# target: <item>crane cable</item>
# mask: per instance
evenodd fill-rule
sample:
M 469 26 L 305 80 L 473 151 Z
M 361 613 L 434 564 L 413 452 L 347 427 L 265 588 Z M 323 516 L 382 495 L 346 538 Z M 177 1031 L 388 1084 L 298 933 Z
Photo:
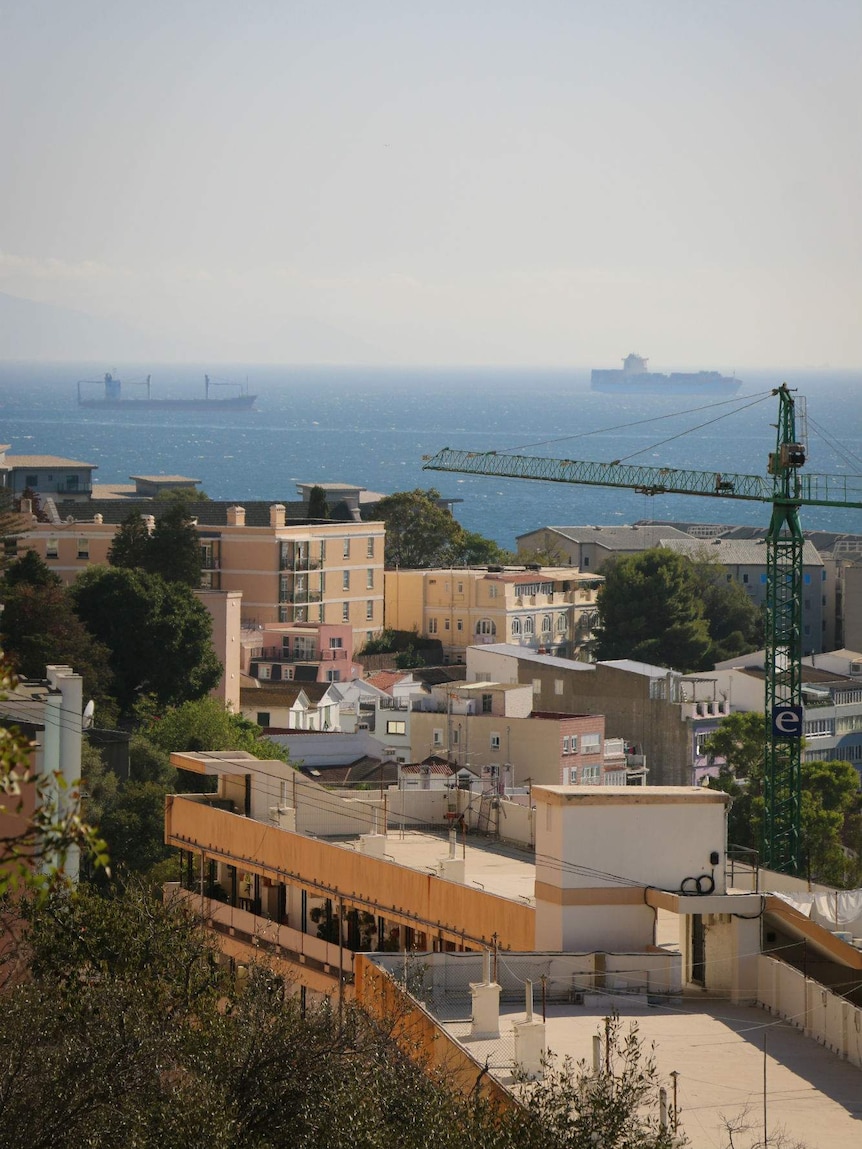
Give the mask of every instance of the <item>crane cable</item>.
M 771 395 L 771 391 L 768 395 L 763 395 L 744 405 L 732 411 L 726 412 L 693 427 L 688 428 L 678 433 L 651 445 L 641 448 L 622 458 L 614 461 L 614 465 L 635 458 L 639 455 L 671 442 L 693 432 L 714 424 L 721 420 L 765 401 Z
M 730 403 L 740 403 L 740 398 L 719 401 L 680 411 L 674 411 L 664 415 L 651 416 L 626 423 L 603 427 L 590 431 L 585 431 L 574 434 L 528 443 L 506 449 L 505 453 L 516 453 L 530 448 L 548 445 L 610 432 L 614 432 L 628 428 L 661 421 L 718 407 L 726 406 Z M 772 396 L 774 391 L 770 390 L 757 395 L 756 401 Z M 737 408 L 727 414 L 732 414 L 744 408 Z

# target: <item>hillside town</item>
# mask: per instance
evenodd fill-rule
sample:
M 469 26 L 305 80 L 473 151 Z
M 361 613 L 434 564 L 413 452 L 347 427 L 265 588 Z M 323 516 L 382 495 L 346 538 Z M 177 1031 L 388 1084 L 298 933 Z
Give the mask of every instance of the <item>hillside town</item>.
M 382 495 L 348 483 L 299 483 L 293 502 L 237 502 L 206 499 L 194 477 L 136 474 L 128 486 L 100 487 L 92 463 L 3 449 L 5 563 L 3 647 L 19 678 L 0 702 L 0 724 L 24 730 L 31 743 L 29 813 L 38 807 L 41 779 L 62 778 L 59 806 L 79 798 L 117 863 L 157 876 L 164 896 L 193 910 L 234 973 L 264 961 L 302 995 L 381 1019 L 397 1004 L 402 1045 L 424 1067 L 444 1067 L 455 1089 L 506 1109 L 521 1105 L 526 1082 L 549 1077 L 550 1057 L 588 1059 L 597 1019 L 616 1014 L 654 1044 L 658 1072 L 681 1091 L 661 1115 L 662 1144 L 683 1144 L 687 1109 L 716 1137 L 736 1095 L 744 1112 L 768 1063 L 769 1091 L 784 1097 L 779 1118 L 802 1142 L 850 1145 L 862 1058 L 862 886 L 859 779 L 862 768 L 862 536 L 810 532 L 802 550 L 803 864 L 794 874 L 763 865 L 764 609 L 767 568 L 763 532 L 703 523 L 640 522 L 629 526 L 541 526 L 519 537 L 517 555 L 489 545 L 485 563 L 459 563 L 434 547 L 413 567 L 391 561 L 395 545 L 405 546 L 404 500 L 422 537 L 458 524 L 438 492 Z M 699 594 L 717 602 L 703 646 L 676 666 L 653 635 L 638 646 L 632 624 L 612 635 L 613 583 L 631 561 L 700 572 Z M 163 578 L 206 617 L 206 662 L 168 689 L 172 657 L 167 639 L 149 656 L 127 598 L 133 578 Z M 116 687 L 101 707 L 90 651 L 40 620 L 28 591 L 44 602 L 51 592 L 55 619 L 66 594 L 106 649 Z M 100 881 L 84 842 L 73 844 L 62 865 L 74 882 Z M 202 705 L 228 723 L 218 737 L 182 717 Z M 143 780 L 156 793 L 147 824 L 142 815 Z M 728 636 L 719 626 L 732 610 L 746 616 Z M 145 740 L 162 773 L 141 765 Z M 123 793 L 139 802 L 132 825 Z M 6 811 L 4 832 L 23 817 Z

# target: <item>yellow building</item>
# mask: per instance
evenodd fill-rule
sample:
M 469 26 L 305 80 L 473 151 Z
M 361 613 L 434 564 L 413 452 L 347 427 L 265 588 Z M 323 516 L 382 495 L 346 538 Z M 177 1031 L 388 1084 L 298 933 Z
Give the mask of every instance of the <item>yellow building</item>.
M 348 623 L 353 629 L 355 649 L 383 627 L 384 584 L 383 579 L 384 524 L 380 522 L 329 521 L 325 522 L 287 521 L 284 504 L 254 505 L 248 516 L 244 507 L 215 501 L 195 503 L 190 512 L 195 516 L 202 549 L 202 588 L 242 593 L 242 622 L 258 625 L 305 622 Z M 64 582 L 69 583 L 91 563 L 105 563 L 118 525 L 130 512 L 143 507 L 143 516 L 152 530 L 162 503 L 133 505 L 115 499 L 113 506 L 88 518 L 69 518 L 51 523 L 33 522 L 20 541 L 20 549 L 33 549 Z
M 461 569 L 450 568 L 426 570 L 387 570 L 385 610 L 387 627 L 400 630 L 416 630 L 422 638 L 441 640 L 446 660 L 463 663 L 467 646 L 505 642 L 543 653 L 572 658 L 588 657 L 596 615 L 596 594 L 602 576 L 582 574 L 570 568 L 503 569 L 499 568 Z

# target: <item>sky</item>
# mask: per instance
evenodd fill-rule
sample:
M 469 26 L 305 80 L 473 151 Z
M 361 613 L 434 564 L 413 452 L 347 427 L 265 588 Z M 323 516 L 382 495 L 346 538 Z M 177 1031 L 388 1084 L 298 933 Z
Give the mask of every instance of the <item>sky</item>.
M 0 293 L 78 311 L 145 332 L 162 358 L 263 362 L 449 363 L 614 366 L 631 350 L 649 356 L 652 369 L 862 365 L 862 6 L 855 0 L 437 0 L 432 4 L 391 0 L 0 0 Z

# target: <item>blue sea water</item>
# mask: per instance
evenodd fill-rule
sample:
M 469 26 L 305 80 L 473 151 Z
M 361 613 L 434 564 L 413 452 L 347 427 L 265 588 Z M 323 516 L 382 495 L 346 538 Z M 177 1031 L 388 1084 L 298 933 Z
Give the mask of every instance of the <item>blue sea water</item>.
M 259 400 L 251 412 L 92 410 L 76 406 L 76 380 L 101 378 L 104 365 L 0 363 L 0 441 L 11 445 L 10 454 L 57 454 L 97 464 L 96 482 L 126 482 L 132 474 L 179 473 L 197 478 L 212 498 L 294 500 L 297 482 L 350 482 L 381 493 L 435 485 L 446 496 L 462 500 L 456 512 L 461 523 L 512 548 L 517 535 L 545 525 L 623 524 L 644 518 L 767 524 L 769 506 L 725 499 L 643 495 L 633 492 L 422 471 L 422 458 L 445 446 L 604 461 L 624 459 L 648 465 L 765 474 L 768 452 L 774 448 L 777 401 L 769 391 L 784 380 L 806 397 L 810 424 L 809 471 L 862 475 L 862 371 L 815 370 L 738 372 L 745 380 L 734 402 L 717 404 L 725 396 L 604 395 L 590 391 L 588 372 L 546 368 L 443 368 L 240 366 L 219 369 L 218 377 L 246 381 Z M 116 368 L 121 378 L 139 378 L 151 370 L 153 394 L 175 397 L 202 397 L 204 367 L 187 365 Z M 862 512 L 830 507 L 804 509 L 805 527 L 862 533 Z

